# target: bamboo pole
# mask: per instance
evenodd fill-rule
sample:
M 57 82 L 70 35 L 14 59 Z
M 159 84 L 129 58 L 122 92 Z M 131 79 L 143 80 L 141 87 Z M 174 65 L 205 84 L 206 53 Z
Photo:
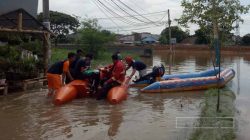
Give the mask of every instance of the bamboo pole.
M 51 49 L 50 34 L 44 34 L 44 52 L 45 50 L 44 55 L 44 69 L 45 71 L 44 73 L 45 75 L 48 69 L 49 62 L 51 57 Z M 50 19 L 49 8 L 49 0 L 43 0 L 43 23 L 45 27 L 49 30 L 50 30 L 50 24 L 49 17 Z
M 44 44 L 44 74 L 46 77 L 46 73 L 48 69 L 50 57 L 49 58 L 50 54 L 50 34 L 46 33 L 44 35 L 44 42 L 43 40 Z
M 219 82 L 221 77 L 220 73 L 221 67 L 221 61 L 220 63 L 221 56 L 220 52 L 221 47 L 219 41 L 219 32 L 218 21 L 216 15 L 217 17 L 217 7 L 216 7 L 217 5 L 216 0 L 213 0 L 212 2 L 213 16 L 214 16 L 212 20 L 213 28 L 213 36 L 214 42 L 213 44 L 215 49 L 216 59 L 216 66 L 219 67 L 219 71 L 217 84 L 219 85 Z M 217 98 L 217 104 L 216 109 L 217 107 L 217 112 L 221 111 L 220 110 L 220 90 L 218 87 L 217 91 L 218 89 Z
M 14 32 L 27 33 L 39 33 L 37 34 L 51 33 L 47 31 L 46 31 L 32 30 L 27 30 L 29 29 L 25 30 L 21 29 L 23 30 L 14 29 L 6 28 L 1 28 L 0 26 L 0 32 Z

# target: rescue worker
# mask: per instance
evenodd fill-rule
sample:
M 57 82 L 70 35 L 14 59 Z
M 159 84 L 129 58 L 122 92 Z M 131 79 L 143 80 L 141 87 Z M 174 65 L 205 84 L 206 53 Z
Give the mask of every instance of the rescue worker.
M 79 48 L 76 52 L 76 56 L 74 61 L 71 63 L 70 68 L 70 72 L 73 77 L 74 77 L 75 73 L 74 72 L 77 62 L 80 60 L 82 55 L 83 55 L 83 51 L 80 49 Z M 65 80 L 68 81 L 68 79 Z
M 108 80 L 105 81 L 103 85 L 102 89 L 98 95 L 97 98 L 97 100 L 105 99 L 107 96 L 109 90 L 114 87 L 117 86 L 121 85 L 124 80 L 125 80 L 125 66 L 121 61 L 120 59 L 119 61 L 119 56 L 116 54 L 114 54 L 112 55 L 113 67 L 111 68 L 112 72 L 111 70 L 111 75 Z
M 101 80 L 100 84 L 103 85 L 106 80 L 109 79 L 110 75 L 111 77 L 112 71 L 114 64 L 111 64 L 103 68 L 98 69 L 103 72 L 105 76 L 101 78 L 104 78 L 102 79 Z M 120 51 L 115 51 L 117 52 L 113 53 L 113 55 L 117 55 L 119 60 L 123 61 L 122 60 L 122 57 Z
M 81 60 L 81 56 L 83 56 L 83 51 L 80 49 L 79 48 L 76 52 L 75 62 L 74 60 L 70 67 L 73 69 L 75 68 L 76 64 L 77 63 L 80 58 Z
M 125 56 L 125 61 L 127 64 L 127 66 L 126 71 L 132 67 L 133 71 L 132 69 L 132 72 L 129 77 L 131 79 L 137 70 L 139 73 L 139 79 L 148 74 L 147 73 L 146 67 L 147 67 L 143 62 L 139 61 L 137 61 L 133 60 L 133 58 L 129 56 L 127 56 L 126 58 Z
M 122 61 L 122 56 L 120 52 L 121 51 L 118 51 L 113 54 L 117 54 L 118 58 L 118 59 Z
M 86 74 L 84 72 L 89 69 L 91 64 L 91 60 L 93 59 L 93 55 L 91 54 L 87 54 L 85 57 L 85 59 L 79 59 L 77 63 L 76 64 L 75 68 L 74 69 L 75 77 L 74 75 L 75 79 L 82 80 L 86 78 L 88 78 Z
M 93 55 L 91 54 L 87 54 L 85 57 L 85 59 L 81 59 L 78 61 L 74 70 L 75 72 L 75 79 L 82 80 L 87 80 L 85 79 L 89 80 L 90 86 L 90 93 L 95 94 L 97 90 L 99 85 L 100 78 L 99 77 L 99 72 L 96 72 L 92 70 L 90 70 L 91 62 L 93 58 Z
M 149 80 L 150 83 L 153 83 L 157 81 L 161 81 L 161 77 L 164 75 L 165 71 L 165 67 L 161 64 L 160 66 L 155 66 L 152 68 L 152 72 L 151 72 L 144 76 L 139 79 L 133 81 L 134 83 L 139 82 L 145 80 Z
M 68 53 L 68 59 L 65 59 L 67 60 L 57 62 L 50 67 L 47 72 L 47 76 L 49 92 L 48 95 L 49 96 L 53 95 L 53 93 L 63 85 L 64 85 L 66 77 L 67 76 L 72 81 L 74 80 L 71 74 L 70 75 L 69 67 L 71 63 L 75 60 L 75 53 Z

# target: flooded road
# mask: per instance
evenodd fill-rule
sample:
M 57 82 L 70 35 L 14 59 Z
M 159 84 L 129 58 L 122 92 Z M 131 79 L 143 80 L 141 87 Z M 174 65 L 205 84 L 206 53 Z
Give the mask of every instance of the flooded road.
M 1 130 L 0 140 L 26 140 L 51 139 L 60 140 L 64 139 L 81 140 L 142 140 L 180 140 L 187 139 L 192 131 L 191 129 L 186 129 L 176 128 L 176 117 L 195 117 L 199 116 L 200 110 L 200 104 L 203 100 L 204 91 L 198 91 L 158 94 L 140 94 L 136 88 L 131 88 L 128 99 L 120 105 L 110 105 L 105 101 L 97 101 L 93 99 L 80 99 L 59 107 L 56 107 L 51 104 L 51 99 L 45 97 L 47 90 L 45 89 L 34 90 L 27 93 L 17 93 L 6 96 L 0 96 L 0 132 Z M 236 102 L 237 112 L 236 116 L 237 122 L 237 139 L 243 140 L 249 138 L 250 125 L 249 112 L 250 87 L 248 82 L 250 79 L 250 57 L 234 55 L 223 55 L 222 66 L 233 68 L 237 73 L 235 79 L 226 85 L 237 95 Z M 166 73 L 169 73 L 168 67 L 171 61 L 171 73 L 184 73 L 205 70 L 212 67 L 209 53 L 185 53 L 177 52 L 171 58 L 167 52 L 154 52 L 154 58 L 141 58 L 150 66 L 156 65 L 162 63 L 167 66 Z M 153 67 L 149 67 L 149 71 Z

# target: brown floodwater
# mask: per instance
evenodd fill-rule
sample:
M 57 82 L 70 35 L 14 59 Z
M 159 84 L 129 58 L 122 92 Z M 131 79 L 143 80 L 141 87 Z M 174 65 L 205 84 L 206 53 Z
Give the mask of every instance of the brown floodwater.
M 46 98 L 47 89 L 43 88 L 37 90 L 33 90 L 23 93 L 14 93 L 7 96 L 0 96 L 0 140 L 28 140 L 51 139 L 60 140 L 64 139 L 81 140 L 150 140 L 183 140 L 188 139 L 193 129 L 176 128 L 176 117 L 198 117 L 201 110 L 201 104 L 204 100 L 204 91 L 196 91 L 172 93 L 154 94 L 140 94 L 136 88 L 131 88 L 129 93 L 128 100 L 118 105 L 111 105 L 104 101 L 97 101 L 93 99 L 78 99 L 63 106 L 57 107 L 52 104 L 50 98 Z M 235 103 L 237 110 L 236 117 L 237 139 L 244 140 L 250 138 L 250 113 L 249 109 L 250 103 L 249 83 L 250 79 L 250 57 L 236 54 L 223 54 L 222 65 L 224 67 L 234 68 L 237 74 L 233 80 L 226 85 L 235 93 L 236 97 Z M 159 52 L 154 52 L 153 58 L 142 58 L 149 66 L 149 72 L 153 66 L 162 63 L 167 66 L 166 73 L 184 73 L 205 70 L 213 66 L 210 57 L 210 53 L 203 53 L 177 52 L 171 56 L 166 52 L 163 51 Z M 171 64 L 171 71 L 169 71 L 169 64 Z

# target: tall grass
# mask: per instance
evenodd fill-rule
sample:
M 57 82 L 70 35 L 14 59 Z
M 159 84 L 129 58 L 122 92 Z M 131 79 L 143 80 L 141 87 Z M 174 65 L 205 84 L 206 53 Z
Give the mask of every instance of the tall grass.
M 205 92 L 205 99 L 202 105 L 203 105 L 200 117 L 200 119 L 198 119 L 198 124 L 200 128 L 194 129 L 194 133 L 191 136 L 190 140 L 234 140 L 235 136 L 234 119 L 231 119 L 234 117 L 235 109 L 234 103 L 235 97 L 234 93 L 228 89 L 222 89 L 220 92 L 221 98 L 220 107 L 220 111 L 218 112 L 216 111 L 217 97 L 217 89 L 211 89 Z M 209 128 L 204 128 L 208 126 L 213 126 L 215 125 L 219 127 Z M 233 127 L 231 128 L 221 128 L 223 127 Z M 205 116 L 205 121 L 204 122 L 204 118 Z M 207 117 L 210 119 L 206 119 Z
M 95 56 L 92 62 L 92 66 L 94 69 L 98 67 L 106 65 L 112 63 L 112 61 L 111 57 L 114 52 L 110 51 L 102 50 L 104 51 L 99 52 L 99 56 L 96 58 Z M 58 61 L 62 60 L 67 59 L 67 54 L 70 52 L 75 52 L 77 51 L 73 49 L 71 50 L 58 48 L 54 48 L 52 49 L 51 60 L 51 64 L 52 64 Z M 139 55 L 134 52 L 121 52 L 122 56 L 124 57 L 128 55 L 133 57 L 138 60 L 139 59 Z

